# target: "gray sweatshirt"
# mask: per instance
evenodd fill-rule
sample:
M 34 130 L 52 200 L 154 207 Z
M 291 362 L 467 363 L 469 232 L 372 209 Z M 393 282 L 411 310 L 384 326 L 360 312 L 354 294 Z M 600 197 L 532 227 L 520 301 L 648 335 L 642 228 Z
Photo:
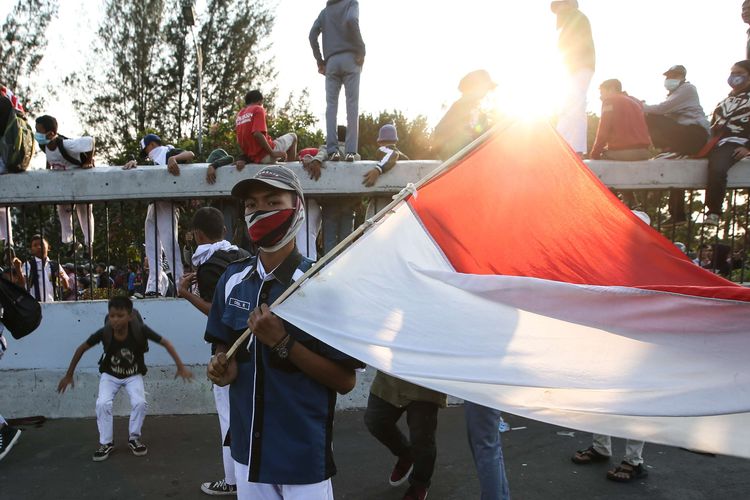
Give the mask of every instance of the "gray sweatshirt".
M 698 94 L 695 86 L 689 82 L 685 81 L 676 89 L 668 94 L 667 98 L 664 102 L 654 105 L 644 105 L 644 113 L 648 114 L 663 115 L 671 118 L 681 125 L 700 125 L 709 131 L 709 123 L 702 107 L 700 103 Z
M 346 52 L 351 52 L 361 57 L 365 57 L 365 46 L 359 29 L 359 8 L 357 0 L 329 0 L 313 24 L 309 35 L 309 39 L 316 61 L 321 64 L 335 54 Z M 323 55 L 317 40 L 322 32 Z

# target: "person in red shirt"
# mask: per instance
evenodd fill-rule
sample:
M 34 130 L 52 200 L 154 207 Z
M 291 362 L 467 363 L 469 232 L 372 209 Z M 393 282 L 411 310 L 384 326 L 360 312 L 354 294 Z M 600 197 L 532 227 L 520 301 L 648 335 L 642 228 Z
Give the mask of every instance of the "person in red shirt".
M 235 125 L 237 140 L 242 152 L 236 164 L 237 169 L 241 170 L 248 163 L 266 164 L 275 163 L 277 159 L 285 162 L 288 158 L 292 160 L 296 159 L 296 152 L 297 138 L 295 134 L 290 132 L 274 140 L 267 133 L 266 112 L 263 106 L 263 94 L 258 90 L 252 90 L 245 95 L 245 107 L 237 115 Z
M 600 95 L 602 102 L 601 118 L 590 157 L 594 159 L 605 159 L 623 161 L 636 161 L 649 159 L 651 155 L 649 149 L 651 141 L 643 110 L 642 103 L 623 92 L 621 82 L 615 79 L 603 81 L 600 87 Z

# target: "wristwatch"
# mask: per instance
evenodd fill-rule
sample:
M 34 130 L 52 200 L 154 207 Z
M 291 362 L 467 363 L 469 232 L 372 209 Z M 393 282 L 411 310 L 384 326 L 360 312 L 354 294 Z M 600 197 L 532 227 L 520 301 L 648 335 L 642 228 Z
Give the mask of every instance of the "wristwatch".
M 288 333 L 285 338 L 280 341 L 277 345 L 272 348 L 272 353 L 276 355 L 279 359 L 284 360 L 288 359 L 291 348 L 295 341 Z

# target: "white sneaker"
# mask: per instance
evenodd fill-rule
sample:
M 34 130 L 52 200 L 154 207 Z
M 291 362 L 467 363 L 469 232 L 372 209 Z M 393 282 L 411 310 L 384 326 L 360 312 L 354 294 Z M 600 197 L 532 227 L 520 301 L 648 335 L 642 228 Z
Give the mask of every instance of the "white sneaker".
M 720 222 L 720 217 L 718 214 L 710 213 L 704 217 L 703 223 L 707 225 L 716 226 L 718 226 Z

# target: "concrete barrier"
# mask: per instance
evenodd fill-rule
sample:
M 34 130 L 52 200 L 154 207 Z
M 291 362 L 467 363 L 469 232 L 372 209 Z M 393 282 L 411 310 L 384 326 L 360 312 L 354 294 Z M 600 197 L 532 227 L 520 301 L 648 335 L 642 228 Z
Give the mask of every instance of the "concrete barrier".
M 75 387 L 60 396 L 56 391 L 58 382 L 66 371 L 75 349 L 102 325 L 107 308 L 107 301 L 43 303 L 43 319 L 38 331 L 20 340 L 8 339 L 9 349 L 0 361 L 0 413 L 7 418 L 32 415 L 42 415 L 52 418 L 94 416 L 99 377 L 98 361 L 102 353 L 101 344 L 86 352 L 79 363 L 74 380 Z M 184 363 L 189 365 L 195 376 L 191 384 L 175 378 L 175 367 L 166 349 L 152 343 L 144 358 L 149 369 L 145 379 L 149 414 L 194 414 L 211 413 L 215 411 L 211 385 L 206 376 L 206 364 L 210 355 L 209 345 L 203 341 L 206 318 L 184 299 L 165 299 L 136 300 L 135 305 L 149 326 L 172 342 Z M 358 375 L 357 387 L 350 393 L 339 397 L 337 406 L 341 409 L 365 407 L 374 370 L 369 369 Z M 120 416 L 130 413 L 127 397 L 122 390 L 115 402 L 114 412 Z

